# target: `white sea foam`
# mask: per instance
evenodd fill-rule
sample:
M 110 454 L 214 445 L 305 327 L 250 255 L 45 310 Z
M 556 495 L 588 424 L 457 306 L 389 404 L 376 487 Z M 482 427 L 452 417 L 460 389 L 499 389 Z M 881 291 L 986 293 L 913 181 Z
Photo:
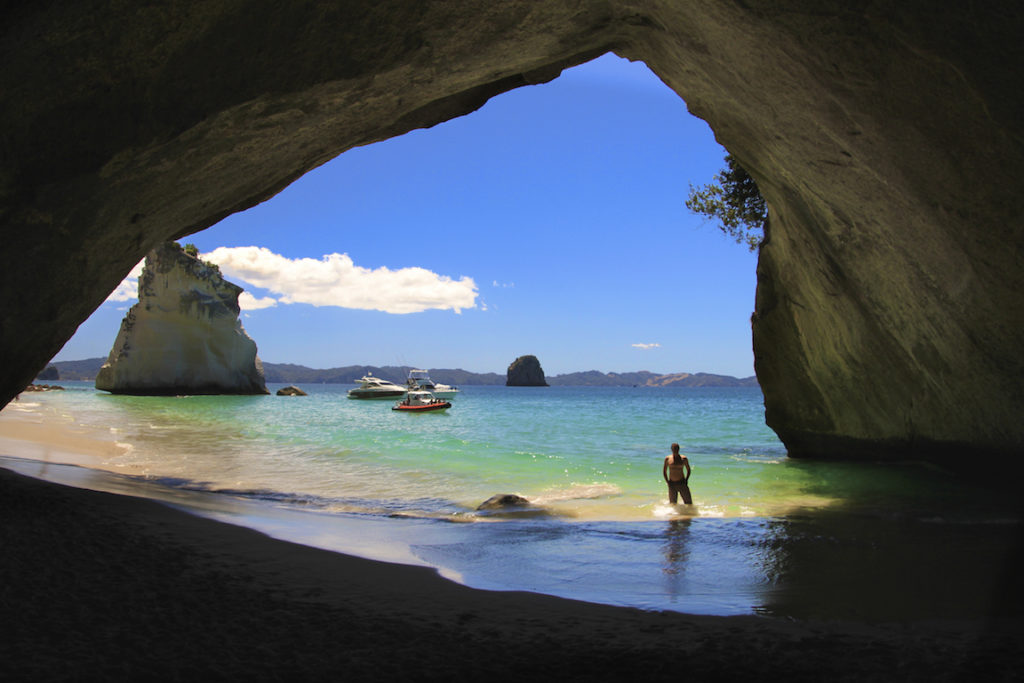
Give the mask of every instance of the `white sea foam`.
M 590 484 L 572 484 L 568 488 L 550 489 L 530 501 L 535 504 L 541 505 L 574 500 L 589 500 L 619 496 L 623 492 L 619 486 L 608 483 L 592 483 Z
M 657 519 L 664 519 L 668 520 L 672 519 L 696 517 L 703 516 L 700 508 L 696 505 L 673 505 L 666 503 L 659 503 L 651 509 L 652 516 Z
M 7 404 L 4 408 L 4 410 L 9 410 L 17 412 L 32 412 L 34 408 L 39 408 L 41 404 L 37 402 L 21 400 L 17 400 Z

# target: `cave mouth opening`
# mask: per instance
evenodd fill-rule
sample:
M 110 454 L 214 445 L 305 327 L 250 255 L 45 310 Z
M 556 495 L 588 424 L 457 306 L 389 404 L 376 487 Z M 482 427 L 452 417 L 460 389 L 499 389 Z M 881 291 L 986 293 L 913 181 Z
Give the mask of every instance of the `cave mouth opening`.
M 684 207 L 688 186 L 706 183 L 722 168 L 724 153 L 706 123 L 688 113 L 685 103 L 643 64 L 607 53 L 544 84 L 521 87 L 491 98 L 480 110 L 438 125 L 348 151 L 301 177 L 273 198 L 183 239 L 220 265 L 227 278 L 243 286 L 243 322 L 264 361 L 324 368 L 351 365 L 419 365 L 498 373 L 521 354 L 537 355 L 549 375 L 598 370 L 602 372 L 709 373 L 745 378 L 753 375 L 749 320 L 756 283 L 756 257 Z M 105 356 L 125 308 L 135 299 L 131 278 L 80 329 L 55 360 Z M 374 330 L 373 334 L 351 335 L 351 329 Z M 415 350 L 401 340 L 417 338 Z

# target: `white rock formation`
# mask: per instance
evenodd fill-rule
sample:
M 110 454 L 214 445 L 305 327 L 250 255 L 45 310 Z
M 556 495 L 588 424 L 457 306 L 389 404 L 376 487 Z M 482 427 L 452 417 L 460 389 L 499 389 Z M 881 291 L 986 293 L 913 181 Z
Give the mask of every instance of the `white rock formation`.
M 149 252 L 139 283 L 139 300 L 126 315 L 109 356 L 96 378 L 95 388 L 113 393 L 147 395 L 220 394 L 268 394 L 255 342 L 246 334 L 239 319 L 238 297 L 242 288 L 223 279 L 218 270 L 187 254 L 177 244 L 168 242 Z

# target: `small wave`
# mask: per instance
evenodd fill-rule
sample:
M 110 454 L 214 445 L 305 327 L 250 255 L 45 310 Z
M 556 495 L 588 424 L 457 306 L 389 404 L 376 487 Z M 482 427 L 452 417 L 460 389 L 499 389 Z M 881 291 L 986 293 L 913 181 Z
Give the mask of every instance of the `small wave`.
M 531 499 L 530 502 L 539 505 L 572 500 L 595 499 L 611 497 L 621 495 L 622 491 L 620 487 L 609 483 L 594 483 L 590 484 L 574 484 L 567 488 L 551 490 Z
M 166 487 L 175 489 L 243 498 L 286 507 L 319 510 L 332 513 L 365 514 L 386 516 L 393 511 L 385 504 L 352 498 L 335 498 L 316 495 L 280 491 L 263 488 L 236 488 L 220 486 L 212 483 L 174 477 L 151 478 L 154 482 Z
M 323 507 L 332 501 L 318 496 L 277 491 L 269 489 L 250 489 L 223 487 L 211 482 L 198 481 L 187 478 L 167 476 L 142 475 L 143 479 L 164 487 L 178 490 L 225 495 L 289 505 Z
M 285 507 L 291 507 L 337 514 L 433 519 L 444 518 L 465 510 L 448 500 L 439 498 L 422 498 L 394 500 L 353 497 L 335 497 L 304 493 L 286 492 L 262 488 L 235 488 L 214 486 L 203 482 L 164 479 L 160 483 L 182 489 L 246 498 Z
M 520 456 L 528 456 L 535 460 L 540 459 L 555 460 L 559 460 L 563 459 L 563 456 L 556 454 L 538 452 L 515 450 L 513 453 Z
M 41 406 L 41 402 L 27 401 L 22 401 L 20 400 L 11 402 L 4 406 L 5 410 L 9 410 L 19 412 L 32 412 L 32 410 Z
M 188 490 L 203 492 L 214 492 L 213 485 L 209 483 L 195 481 L 191 479 L 170 476 L 142 475 L 141 479 L 169 488 Z
M 334 501 L 315 495 L 283 492 L 267 489 L 243 489 L 221 488 L 210 488 L 211 492 L 219 494 L 248 498 L 285 505 L 294 506 L 324 508 Z
M 786 455 L 773 454 L 757 451 L 747 448 L 738 452 L 734 451 L 727 452 L 729 459 L 738 462 L 746 462 L 767 465 L 774 465 L 786 462 Z
M 652 515 L 658 519 L 667 519 L 665 520 L 703 516 L 696 505 L 673 505 L 666 503 L 656 504 L 652 509 Z

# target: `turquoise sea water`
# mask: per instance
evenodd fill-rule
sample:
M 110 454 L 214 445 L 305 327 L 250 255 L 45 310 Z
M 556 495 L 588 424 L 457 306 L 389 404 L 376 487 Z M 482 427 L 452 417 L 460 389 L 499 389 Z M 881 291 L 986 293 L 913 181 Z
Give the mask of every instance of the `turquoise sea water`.
M 126 397 L 97 392 L 87 383 L 71 383 L 66 391 L 32 396 L 32 409 L 60 416 L 67 424 L 123 443 L 122 453 L 104 462 L 125 487 L 303 542 L 368 556 L 419 561 L 475 587 L 537 591 L 598 602 L 701 613 L 889 619 L 976 616 L 1007 610 L 1004 592 L 1023 528 L 1015 498 L 960 481 L 955 473 L 924 463 L 866 464 L 793 461 L 765 422 L 758 388 L 466 387 L 446 413 L 413 415 L 391 412 L 391 402 L 347 400 L 347 385 L 304 386 L 309 397 Z M 668 506 L 660 465 L 674 440 L 691 459 L 694 506 Z M 536 504 L 532 512 L 503 516 L 475 511 L 478 504 L 497 493 L 517 493 Z

